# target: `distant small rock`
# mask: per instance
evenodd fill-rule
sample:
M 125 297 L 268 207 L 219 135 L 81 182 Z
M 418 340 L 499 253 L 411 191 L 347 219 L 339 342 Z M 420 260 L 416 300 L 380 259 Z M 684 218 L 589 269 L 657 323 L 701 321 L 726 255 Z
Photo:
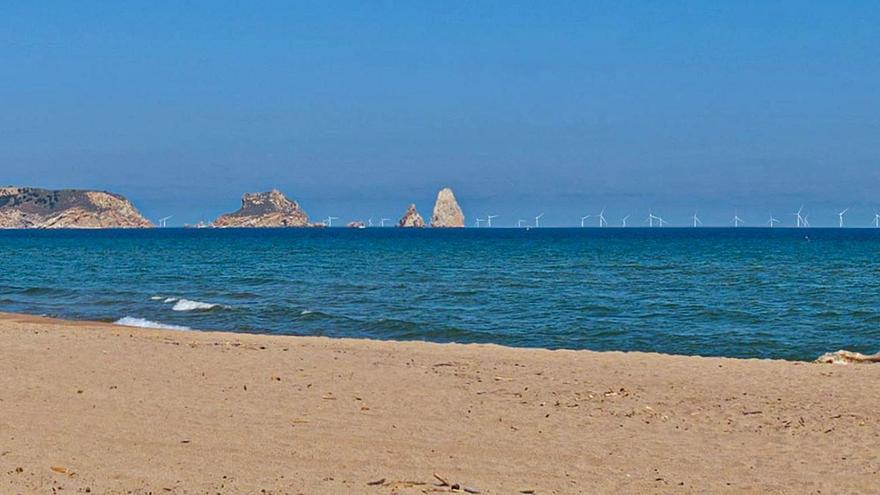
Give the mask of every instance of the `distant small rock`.
M 244 194 L 241 201 L 241 207 L 238 211 L 220 216 L 213 222 L 213 226 L 222 228 L 239 227 L 259 228 L 264 227 L 305 227 L 310 225 L 307 214 L 302 210 L 297 202 L 290 200 L 278 190 L 274 189 L 268 192 Z
M 91 229 L 114 228 L 146 228 L 154 226 L 138 212 L 131 202 L 121 195 L 103 191 L 64 189 L 66 190 L 53 190 L 25 187 L 1 187 L 0 192 L 0 228 L 20 229 L 31 228 L 80 228 Z
M 449 188 L 443 188 L 438 194 L 431 221 L 431 226 L 441 228 L 461 228 L 465 226 L 465 217 L 454 195 L 453 191 Z
M 426 226 L 424 220 L 417 210 L 415 204 L 411 204 L 403 216 L 398 223 L 398 227 L 407 228 L 422 228 Z

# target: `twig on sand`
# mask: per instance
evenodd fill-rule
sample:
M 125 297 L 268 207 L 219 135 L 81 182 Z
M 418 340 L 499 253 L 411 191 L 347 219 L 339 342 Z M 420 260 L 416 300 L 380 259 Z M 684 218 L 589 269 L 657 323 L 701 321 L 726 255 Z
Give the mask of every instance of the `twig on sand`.
M 409 488 L 426 485 L 428 483 L 417 481 L 411 481 L 407 480 L 397 481 L 390 481 L 385 478 L 382 478 L 374 481 L 370 481 L 366 483 L 369 486 L 380 486 L 391 487 L 392 489 Z
M 764 412 L 759 410 L 757 411 L 745 411 L 744 410 L 743 415 L 754 415 L 761 414 Z
M 482 493 L 478 490 L 460 485 L 459 483 L 451 483 L 437 473 L 433 473 L 434 478 L 440 482 L 439 486 L 444 487 L 448 487 L 452 491 L 458 491 L 460 490 L 466 493 L 473 494 L 478 494 Z
M 435 478 L 442 484 L 439 486 L 451 486 L 450 483 L 438 474 L 437 473 L 433 473 L 434 478 Z

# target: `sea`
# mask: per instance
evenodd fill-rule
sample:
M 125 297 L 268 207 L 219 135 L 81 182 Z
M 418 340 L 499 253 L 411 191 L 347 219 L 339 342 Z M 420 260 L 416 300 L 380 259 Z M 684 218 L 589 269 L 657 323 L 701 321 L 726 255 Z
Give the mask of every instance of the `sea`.
M 838 348 L 870 353 L 880 350 L 880 229 L 686 228 L 486 229 L 169 229 L 141 230 L 0 230 L 0 311 L 189 331 L 212 330 L 253 333 L 470 343 L 492 343 L 510 346 L 607 351 L 643 351 L 690 355 L 809 360 Z

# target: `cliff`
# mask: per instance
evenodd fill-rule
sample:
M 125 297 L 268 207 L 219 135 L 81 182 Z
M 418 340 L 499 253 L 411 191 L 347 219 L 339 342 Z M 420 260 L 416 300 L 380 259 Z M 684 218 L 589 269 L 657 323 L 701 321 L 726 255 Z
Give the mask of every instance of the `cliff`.
M 422 217 L 418 212 L 415 205 L 411 204 L 403 216 L 398 223 L 398 227 L 409 228 L 421 228 L 425 226 L 425 223 Z
M 451 189 L 444 187 L 438 194 L 434 208 L 431 223 L 431 227 L 448 228 L 460 228 L 465 226 L 465 220 L 464 215 Z
M 53 190 L 23 187 L 0 187 L 0 228 L 22 229 L 28 228 L 145 228 L 154 226 L 123 196 L 107 192 L 84 190 Z
M 302 210 L 297 202 L 289 200 L 278 189 L 267 192 L 259 193 L 251 193 L 243 195 L 241 202 L 241 208 L 235 212 L 223 215 L 217 218 L 212 224 L 216 227 L 304 227 L 309 225 L 307 214 Z

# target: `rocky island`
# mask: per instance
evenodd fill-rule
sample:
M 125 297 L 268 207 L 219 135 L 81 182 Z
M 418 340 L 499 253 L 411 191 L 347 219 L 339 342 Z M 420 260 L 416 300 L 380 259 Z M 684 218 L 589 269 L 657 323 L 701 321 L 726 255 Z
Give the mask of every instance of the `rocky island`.
M 118 194 L 102 191 L 65 189 L 61 190 L 53 190 L 25 187 L 1 187 L 0 192 L 0 228 L 15 229 L 38 228 L 144 228 L 153 227 L 152 223 L 142 216 L 129 200 Z
M 425 223 L 422 217 L 416 209 L 415 204 L 411 204 L 403 216 L 398 223 L 398 227 L 405 228 L 421 228 L 425 226 Z
M 431 227 L 446 228 L 461 228 L 465 226 L 465 220 L 463 212 L 458 204 L 454 195 L 450 188 L 443 188 L 438 194 L 434 208 L 431 223 Z
M 296 201 L 289 200 L 284 194 L 274 189 L 268 192 L 244 194 L 241 201 L 241 208 L 235 212 L 220 216 L 213 223 L 214 227 L 224 228 L 239 227 L 305 227 L 309 226 L 308 216 Z

